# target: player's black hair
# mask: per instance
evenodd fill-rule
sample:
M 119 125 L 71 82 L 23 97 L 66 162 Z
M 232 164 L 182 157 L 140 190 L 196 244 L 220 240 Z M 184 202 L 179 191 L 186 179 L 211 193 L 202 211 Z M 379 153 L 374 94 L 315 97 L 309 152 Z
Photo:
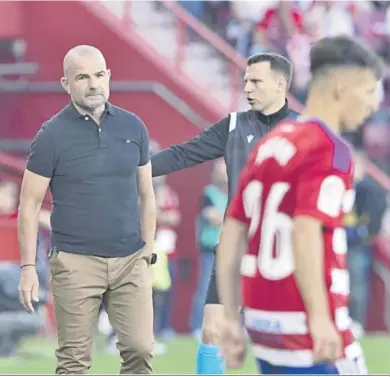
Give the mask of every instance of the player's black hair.
M 257 63 L 264 62 L 269 62 L 271 70 L 281 72 L 285 78 L 287 83 L 287 91 L 291 84 L 293 72 L 293 66 L 291 62 L 285 57 L 279 54 L 275 53 L 260 53 L 252 56 L 248 58 L 247 63 L 247 67 Z
M 310 70 L 313 78 L 318 75 L 326 72 L 331 69 L 337 68 L 350 67 L 367 68 L 372 70 L 378 80 L 382 77 L 382 64 L 379 58 L 375 52 L 355 38 L 347 36 L 338 36 L 336 37 L 327 37 L 320 40 L 311 48 L 310 55 Z

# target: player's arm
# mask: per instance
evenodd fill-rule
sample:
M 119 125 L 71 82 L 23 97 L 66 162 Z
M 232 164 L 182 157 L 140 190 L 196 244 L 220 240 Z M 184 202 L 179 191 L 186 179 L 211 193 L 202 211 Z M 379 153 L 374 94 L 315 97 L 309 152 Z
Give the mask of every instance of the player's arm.
M 229 128 L 229 117 L 226 117 L 201 133 L 194 138 L 182 144 L 174 145 L 155 154 L 151 157 L 152 167 L 152 177 L 164 175 L 200 164 L 223 156 L 226 142 L 228 138 Z
M 44 126 L 37 134 L 31 146 L 31 151 L 27 163 L 27 169 L 25 170 L 21 187 L 20 200 L 18 218 L 18 234 L 22 265 L 35 265 L 37 238 L 39 222 L 39 216 L 41 209 L 42 203 L 46 194 L 51 178 L 54 171 L 57 157 L 53 139 L 47 130 Z
M 321 316 L 330 317 L 325 278 L 323 234 L 323 226 L 331 226 L 335 219 L 339 216 L 345 191 L 345 185 L 343 180 L 336 171 L 315 159 L 307 156 L 308 163 L 301 167 L 296 177 L 296 207 L 294 216 L 293 229 L 294 254 L 296 267 L 295 274 L 296 280 L 309 315 L 313 317 Z
M 309 317 L 314 318 L 322 317 L 331 318 L 328 302 L 327 293 L 324 276 L 324 250 L 322 230 L 322 225 L 321 221 L 313 217 L 304 215 L 299 215 L 294 218 L 293 227 L 293 245 L 295 264 L 295 278 L 309 316 Z
M 334 361 L 342 355 L 342 341 L 333 321 L 333 317 L 328 300 L 325 269 L 325 254 L 323 237 L 324 227 L 333 227 L 334 222 L 340 214 L 346 189 L 341 173 L 319 160 L 318 155 L 313 158 L 306 157 L 308 164 L 302 167 L 296 178 L 296 205 L 293 224 L 293 245 L 295 265 L 295 278 L 308 315 L 308 323 L 313 343 L 313 362 L 328 361 Z

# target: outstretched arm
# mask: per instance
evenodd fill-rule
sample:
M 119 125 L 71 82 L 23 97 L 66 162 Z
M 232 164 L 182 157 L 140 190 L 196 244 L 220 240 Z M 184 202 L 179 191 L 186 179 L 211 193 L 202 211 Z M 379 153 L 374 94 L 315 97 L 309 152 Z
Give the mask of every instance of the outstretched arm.
M 152 173 L 153 177 L 164 175 L 200 164 L 223 156 L 229 131 L 229 117 L 226 117 L 201 133 L 194 138 L 182 144 L 176 144 L 155 154 L 151 157 L 152 167 Z

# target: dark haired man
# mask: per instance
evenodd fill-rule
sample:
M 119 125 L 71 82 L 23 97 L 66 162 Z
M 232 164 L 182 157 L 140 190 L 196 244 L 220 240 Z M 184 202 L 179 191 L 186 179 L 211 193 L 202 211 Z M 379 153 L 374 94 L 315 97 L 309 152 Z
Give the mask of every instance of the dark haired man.
M 265 53 L 252 56 L 248 60 L 244 78 L 245 84 L 244 90 L 251 110 L 244 112 L 232 113 L 184 144 L 174 145 L 152 156 L 152 168 L 153 176 L 164 175 L 224 156 L 227 167 L 228 179 L 229 201 L 235 190 L 240 172 L 244 166 L 247 158 L 257 141 L 271 130 L 277 123 L 287 118 L 296 118 L 297 113 L 289 108 L 286 97 L 292 78 L 292 66 L 290 61 L 281 55 L 270 53 Z M 217 346 L 218 342 L 218 330 L 223 310 L 220 304 L 216 288 L 215 275 L 213 274 L 210 283 L 204 311 L 202 334 L 202 342 L 198 347 L 196 374 L 223 374 L 225 369 L 221 354 Z
M 217 269 L 218 287 L 224 310 L 224 323 L 222 335 L 222 347 L 228 366 L 237 368 L 244 360 L 246 337 L 240 322 L 239 309 L 243 305 L 246 327 L 254 345 L 253 351 L 262 374 L 367 374 L 361 346 L 353 337 L 348 309 L 349 293 L 349 280 L 347 268 L 347 244 L 343 221 L 345 213 L 351 211 L 354 200 L 352 151 L 339 135 L 342 130 L 354 130 L 379 107 L 375 89 L 381 77 L 381 65 L 377 56 L 355 39 L 343 37 L 321 39 L 311 50 L 310 59 L 312 77 L 307 100 L 301 119 L 283 122 L 264 138 L 255 148 L 239 180 L 239 185 L 228 210 L 217 254 Z

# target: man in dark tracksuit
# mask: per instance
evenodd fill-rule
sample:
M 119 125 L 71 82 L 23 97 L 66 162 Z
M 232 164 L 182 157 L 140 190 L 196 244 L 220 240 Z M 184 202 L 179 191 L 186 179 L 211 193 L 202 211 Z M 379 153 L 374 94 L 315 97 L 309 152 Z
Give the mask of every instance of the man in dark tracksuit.
M 382 227 L 382 222 L 387 206 L 386 192 L 370 177 L 366 175 L 364 166 L 365 160 L 365 152 L 361 151 L 355 151 L 355 167 L 354 172 L 356 197 L 354 207 L 352 212 L 345 217 L 345 227 L 347 235 L 348 257 L 348 265 L 350 280 L 350 296 L 349 307 L 350 315 L 354 322 L 352 329 L 355 330 L 355 336 L 362 335 L 366 325 L 366 319 L 369 302 L 370 284 L 369 275 L 373 260 L 374 248 L 374 242 Z
M 239 176 L 252 149 L 263 135 L 267 134 L 273 127 L 285 118 L 296 118 L 298 114 L 289 108 L 286 96 L 292 77 L 292 67 L 290 62 L 284 57 L 277 54 L 269 54 L 265 53 L 256 55 L 248 59 L 244 80 L 245 84 L 244 90 L 251 110 L 238 113 L 232 113 L 184 144 L 172 146 L 152 156 L 152 176 L 164 175 L 224 156 L 227 167 L 228 179 L 228 196 L 230 201 L 237 185 Z M 199 346 L 197 357 L 197 374 L 224 374 L 224 363 L 217 346 L 218 342 L 218 329 L 223 313 L 223 309 L 219 302 L 214 274 L 211 280 L 205 307 L 202 332 L 202 342 Z

